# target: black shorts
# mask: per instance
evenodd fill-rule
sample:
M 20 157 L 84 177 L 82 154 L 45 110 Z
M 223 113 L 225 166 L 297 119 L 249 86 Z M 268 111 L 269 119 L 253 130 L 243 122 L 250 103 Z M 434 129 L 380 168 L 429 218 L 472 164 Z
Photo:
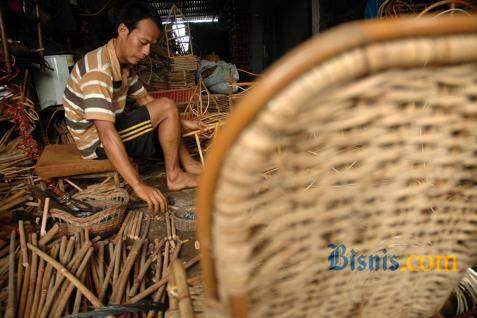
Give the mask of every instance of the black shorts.
M 128 156 L 135 158 L 139 158 L 150 157 L 160 151 L 156 130 L 153 126 L 147 108 L 143 106 L 139 106 L 138 108 L 127 114 L 123 113 L 117 116 L 116 115 L 115 126 L 127 151 Z M 97 147 L 96 152 L 98 159 L 106 159 L 107 157 L 103 147 Z

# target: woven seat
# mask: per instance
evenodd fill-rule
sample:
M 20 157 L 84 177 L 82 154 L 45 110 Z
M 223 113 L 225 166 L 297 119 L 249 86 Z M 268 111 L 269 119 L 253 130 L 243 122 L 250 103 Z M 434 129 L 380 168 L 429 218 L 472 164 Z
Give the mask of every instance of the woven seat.
M 431 317 L 437 313 L 467 268 L 477 264 L 477 189 L 474 185 L 477 169 L 477 18 L 451 17 L 439 19 L 428 18 L 372 21 L 341 26 L 302 45 L 271 68 L 237 107 L 211 149 L 199 188 L 198 205 L 198 234 L 201 245 L 203 277 L 210 317 Z M 395 256 L 400 266 L 398 271 L 358 269 L 330 270 L 330 244 L 345 244 L 348 255 L 351 249 L 364 256 Z M 428 267 L 406 267 L 410 256 L 456 256 L 457 269 L 439 270 Z
M 35 169 L 39 177 L 44 180 L 57 177 L 63 177 L 93 174 L 115 172 L 114 168 L 109 160 L 90 160 L 82 159 L 76 145 L 72 144 L 64 144 L 58 145 L 54 144 L 52 145 L 47 145 L 43 151 L 36 165 Z

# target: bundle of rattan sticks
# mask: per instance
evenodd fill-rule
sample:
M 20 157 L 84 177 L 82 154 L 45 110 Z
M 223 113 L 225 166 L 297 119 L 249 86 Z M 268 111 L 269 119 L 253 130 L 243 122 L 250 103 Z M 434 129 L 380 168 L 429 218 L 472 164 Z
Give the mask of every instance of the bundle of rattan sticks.
M 0 240 L 0 288 L 6 292 L 0 292 L 0 311 L 5 312 L 7 317 L 58 317 L 88 311 L 88 307 L 99 308 L 110 305 L 135 304 L 144 301 L 164 301 L 165 290 L 168 279 L 168 265 L 179 257 L 182 244 L 175 233 L 173 222 L 167 217 L 169 221 L 167 237 L 150 242 L 147 238 L 149 225 L 141 226 L 143 213 L 135 212 L 130 214 L 129 219 L 115 238 L 103 241 L 100 237 L 90 238 L 88 231 L 78 232 L 73 235 L 58 237 L 58 226 L 54 225 L 44 236 L 26 231 L 23 222 L 19 222 L 17 230 L 11 232 L 10 243 Z M 194 257 L 183 265 L 188 268 L 198 261 L 198 257 Z M 154 317 L 157 312 L 149 311 L 146 317 Z M 132 240 L 124 236 L 127 232 Z

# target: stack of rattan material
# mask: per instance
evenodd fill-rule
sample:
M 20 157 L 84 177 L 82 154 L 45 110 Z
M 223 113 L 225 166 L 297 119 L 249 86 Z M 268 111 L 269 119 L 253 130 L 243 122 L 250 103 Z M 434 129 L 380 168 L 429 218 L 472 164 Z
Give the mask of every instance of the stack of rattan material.
M 171 58 L 171 71 L 168 75 L 169 83 L 169 87 L 172 89 L 190 88 L 195 86 L 195 80 L 198 67 L 198 60 L 197 56 L 193 55 L 188 55 L 186 56 L 176 56 Z
M 385 33 L 365 33 L 372 28 L 352 26 L 325 38 L 334 39 L 354 31 L 363 31 L 370 44 L 366 46 L 361 41 L 348 51 L 330 49 L 329 59 L 324 59 L 321 54 L 325 39 L 313 46 L 309 44 L 288 64 L 283 61 L 280 65 L 299 65 L 308 52 L 317 62 L 279 88 L 264 92 L 257 86 L 256 95 L 247 99 L 250 103 L 241 114 L 228 121 L 242 128 L 228 131 L 230 137 L 219 140 L 222 147 L 209 157 L 215 165 L 203 174 L 214 171 L 208 180 L 213 186 L 202 192 L 204 211 L 211 206 L 210 228 L 203 237 L 214 258 L 203 258 L 213 266 L 217 278 L 209 284 L 223 304 L 237 303 L 236 312 L 251 317 L 432 317 L 445 301 L 467 268 L 476 265 L 477 190 L 472 179 L 477 173 L 476 143 L 477 133 L 475 94 L 477 79 L 477 35 L 451 35 L 446 27 L 444 36 L 420 37 L 399 40 L 398 36 L 380 44 L 376 39 Z M 368 260 L 372 257 L 396 256 L 400 266 L 399 270 L 350 270 L 350 264 L 343 270 L 330 270 L 330 244 L 343 244 L 347 247 L 346 256 L 350 258 L 351 249 Z M 454 255 L 458 262 L 458 269 L 430 270 L 427 260 L 423 270 L 405 269 L 409 255 Z M 276 167 L 275 172 L 264 178 L 262 172 L 272 162 Z M 420 31 L 433 33 L 416 22 L 405 21 Z M 456 33 L 466 23 L 455 23 Z M 415 34 L 409 28 L 399 36 Z
M 95 310 L 84 316 L 98 315 L 105 316 L 135 312 L 141 312 L 148 317 L 156 317 L 158 311 L 164 311 L 165 307 L 156 305 L 164 296 L 169 279 L 168 272 L 171 263 L 178 261 L 184 243 L 177 234 L 172 218 L 166 213 L 167 236 L 152 241 L 148 239 L 151 219 L 146 217 L 146 213 L 135 211 L 128 215 L 116 236 L 105 239 L 91 234 L 87 227 L 82 230 L 66 235 L 62 235 L 59 225 L 55 224 L 44 234 L 37 233 L 33 227 L 27 227 L 22 220 L 9 234 L 10 240 L 0 240 L 0 312 L 7 312 L 7 317 L 62 317 L 66 315 Z M 185 269 L 191 268 L 200 259 L 196 255 L 183 264 Z

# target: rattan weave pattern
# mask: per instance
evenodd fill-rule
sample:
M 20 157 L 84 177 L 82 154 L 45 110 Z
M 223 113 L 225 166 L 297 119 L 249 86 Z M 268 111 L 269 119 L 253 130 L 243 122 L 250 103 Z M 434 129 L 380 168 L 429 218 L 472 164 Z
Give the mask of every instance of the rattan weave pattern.
M 477 190 L 474 185 L 477 167 L 477 35 L 465 35 L 395 41 L 373 44 L 344 53 L 316 67 L 291 84 L 268 104 L 242 134 L 229 152 L 221 171 L 215 196 L 212 234 L 220 299 L 225 302 L 232 295 L 248 295 L 250 317 L 428 317 L 438 310 L 466 269 L 477 262 Z M 342 243 L 364 255 L 379 254 L 397 255 L 402 265 L 408 255 L 456 255 L 458 262 L 458 272 L 328 271 L 328 243 Z

